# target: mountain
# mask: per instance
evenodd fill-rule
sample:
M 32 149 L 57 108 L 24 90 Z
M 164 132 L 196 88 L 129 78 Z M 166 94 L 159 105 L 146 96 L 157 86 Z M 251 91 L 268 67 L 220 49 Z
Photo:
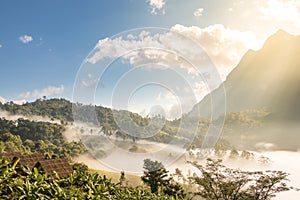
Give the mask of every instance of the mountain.
M 202 117 L 211 117 L 211 102 L 213 102 L 215 110 L 218 112 L 222 106 L 226 106 L 226 118 L 224 127 L 222 133 L 222 137 L 237 147 L 249 149 L 256 149 L 261 146 L 278 150 L 298 150 L 300 146 L 299 142 L 300 138 L 299 130 L 300 112 L 300 36 L 291 35 L 286 32 L 280 30 L 267 39 L 262 49 L 255 51 L 251 50 L 246 53 L 236 67 L 227 77 L 224 84 L 205 97 L 202 101 L 195 105 L 192 112 L 199 109 Z M 262 124 L 258 127 L 252 129 L 234 125 L 227 120 L 230 114 L 234 113 L 249 112 L 257 111 L 269 114 L 261 119 Z M 225 90 L 226 101 L 221 98 Z
M 262 49 L 258 51 L 248 51 L 241 60 L 237 67 L 228 75 L 226 80 L 224 83 L 226 98 L 226 108 L 227 112 L 234 112 L 252 109 L 262 109 L 267 110 L 274 119 L 299 121 L 300 117 L 300 108 L 299 104 L 300 100 L 300 36 L 294 36 L 280 30 L 266 41 Z M 207 95 L 197 106 L 198 106 L 202 115 L 206 117 L 210 115 L 211 96 L 220 97 L 224 87 L 218 87 L 211 95 Z M 223 101 L 214 100 L 213 102 L 224 103 Z

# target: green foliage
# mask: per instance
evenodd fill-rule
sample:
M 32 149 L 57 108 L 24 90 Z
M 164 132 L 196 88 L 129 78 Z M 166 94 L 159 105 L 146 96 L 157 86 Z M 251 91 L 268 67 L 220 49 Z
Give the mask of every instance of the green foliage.
M 7 111 L 12 114 L 15 114 L 29 116 L 35 115 L 53 118 L 65 121 L 73 121 L 72 112 L 72 104 L 68 101 L 64 99 L 54 99 L 44 100 L 38 99 L 34 102 L 29 102 L 22 105 L 14 104 L 13 102 L 9 102 L 5 104 L 0 104 L 0 108 Z
M 161 200 L 172 199 L 169 195 L 162 193 L 153 194 L 147 189 L 140 187 L 135 188 L 124 186 L 120 183 L 114 183 L 109 179 L 96 173 L 91 173 L 85 165 L 81 164 L 73 164 L 73 172 L 68 178 L 59 178 L 51 176 L 46 176 L 38 171 L 36 168 L 32 171 L 22 165 L 18 165 L 15 163 L 8 163 L 1 160 L 0 157 L 0 199 L 53 199 L 70 200 L 93 199 L 97 200 L 100 199 L 115 199 L 126 200 L 130 199 Z
M 12 114 L 24 115 L 29 117 L 33 115 L 44 116 L 54 120 L 55 119 L 60 120 L 64 124 L 72 123 L 74 121 L 74 117 L 78 120 L 84 122 L 92 123 L 97 126 L 100 125 L 103 133 L 107 136 L 115 136 L 127 140 L 136 141 L 138 137 L 134 137 L 134 135 L 139 136 L 148 140 L 156 142 L 167 143 L 171 142 L 181 144 L 187 144 L 191 141 L 197 147 L 201 147 L 203 141 L 203 137 L 206 133 L 210 123 L 210 121 L 206 119 L 201 119 L 199 125 L 199 131 L 194 139 L 194 132 L 188 129 L 194 124 L 198 123 L 199 119 L 188 116 L 190 120 L 185 120 L 185 125 L 181 124 L 181 119 L 177 119 L 170 121 L 160 116 L 148 117 L 144 117 L 132 112 L 121 110 L 114 110 L 100 106 L 84 105 L 77 103 L 71 103 L 70 101 L 63 99 L 45 99 L 39 99 L 34 102 L 30 102 L 23 105 L 18 105 L 11 102 L 0 104 L 0 109 L 7 111 Z M 131 134 L 127 134 L 118 127 L 127 127 Z M 158 132 L 154 136 L 149 137 L 153 132 Z M 179 129 L 183 129 L 180 136 L 178 133 Z M 115 119 L 118 119 L 118 125 L 115 120 Z M 223 146 L 228 146 L 225 142 Z M 221 143 L 223 144 L 223 140 L 220 140 Z M 95 113 L 95 115 L 91 115 L 91 113 Z M 36 138 L 36 135 L 31 136 Z
M 168 172 L 165 168 L 162 163 L 157 161 L 153 161 L 149 159 L 145 159 L 143 169 L 144 167 L 144 174 L 141 178 L 144 183 L 150 187 L 152 193 L 156 194 L 160 191 L 167 195 L 180 198 L 184 198 L 185 197 L 185 193 L 181 185 L 173 180 L 173 177 L 168 177 Z
M 149 159 L 145 159 L 143 169 L 144 167 L 144 174 L 141 178 L 144 183 L 149 186 L 150 186 L 152 194 L 153 193 L 157 193 L 159 188 L 160 187 L 166 184 L 169 180 L 167 177 L 168 176 L 168 172 L 163 165 L 163 164 L 157 161 L 153 161 Z
M 192 143 L 196 147 L 201 147 L 205 136 L 211 124 L 211 119 L 195 117 L 188 114 L 184 115 L 181 119 L 167 120 L 162 117 L 157 116 L 153 117 L 144 117 L 132 112 L 121 110 L 114 110 L 100 106 L 84 105 L 77 103 L 71 103 L 70 101 L 63 99 L 48 99 L 44 98 L 22 105 L 18 105 L 11 102 L 0 104 L 0 109 L 5 110 L 12 114 L 15 114 L 29 116 L 35 115 L 44 116 L 61 121 L 61 124 L 73 123 L 75 116 L 78 121 L 93 123 L 98 126 L 99 124 L 103 133 L 108 136 L 112 136 L 113 135 L 120 138 L 136 141 L 137 137 L 133 137 L 132 134 L 148 140 L 164 143 L 170 143 L 170 141 L 180 144 L 186 144 Z M 226 114 L 225 119 L 225 124 L 222 133 L 222 138 L 216 143 L 216 148 L 231 149 L 230 143 L 225 140 L 232 140 L 232 134 L 246 134 L 250 131 L 260 127 L 265 120 L 270 114 L 264 109 L 257 110 L 247 110 L 239 112 L 231 112 Z M 118 127 L 127 127 L 131 134 L 127 134 Z M 194 130 L 189 129 L 198 123 L 198 130 L 195 135 Z M 157 134 L 151 137 L 148 137 L 154 130 Z M 12 144 L 10 144 L 10 148 L 14 148 Z M 115 120 L 115 119 L 118 119 L 118 125 Z M 96 114 L 91 116 L 91 112 Z M 181 123 L 184 118 L 184 124 Z M 178 134 L 179 129 L 181 134 Z M 189 148 L 187 145 L 184 147 Z
M 151 188 L 151 184 L 155 184 L 159 186 L 157 190 L 152 192 L 142 186 L 132 187 L 122 184 L 126 179 L 124 171 L 121 173 L 120 182 L 114 183 L 105 176 L 101 176 L 97 173 L 90 172 L 87 166 L 78 163 L 73 165 L 73 172 L 67 178 L 61 178 L 57 176 L 48 176 L 40 172 L 38 168 L 31 170 L 24 166 L 20 165 L 18 159 L 11 163 L 0 158 L 0 199 L 68 199 L 73 200 L 78 199 L 118 199 L 125 200 L 129 199 L 152 200 L 164 200 L 168 199 L 175 200 L 185 199 L 191 197 L 186 196 L 186 192 L 180 184 L 174 181 L 173 176 L 167 177 L 167 172 L 161 163 L 147 159 L 144 164 L 146 172 L 145 175 L 148 178 L 143 178 Z M 279 171 L 253 172 L 247 172 L 228 168 L 222 165 L 220 160 L 214 160 L 208 159 L 206 166 L 202 166 L 195 163 L 191 163 L 200 170 L 200 175 L 195 174 L 188 177 L 190 185 L 188 187 L 198 186 L 197 191 L 193 191 L 194 195 L 199 195 L 205 199 L 234 200 L 268 200 L 273 198 L 277 193 L 291 189 L 285 182 L 287 181 L 287 173 Z M 176 175 L 184 179 L 180 170 L 176 170 Z M 155 172 L 151 175 L 147 172 Z
M 63 137 L 62 133 L 65 129 L 63 125 L 53 123 L 43 122 L 39 122 L 27 120 L 20 118 L 15 121 L 7 120 L 3 118 L 0 118 L 0 152 L 16 152 L 29 153 L 34 152 L 54 154 L 64 157 L 70 158 L 79 154 L 85 152 L 85 148 L 82 143 L 78 142 L 66 142 Z

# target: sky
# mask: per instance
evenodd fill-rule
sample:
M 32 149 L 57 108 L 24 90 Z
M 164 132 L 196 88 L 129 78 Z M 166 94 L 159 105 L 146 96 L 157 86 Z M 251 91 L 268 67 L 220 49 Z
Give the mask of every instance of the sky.
M 267 38 L 280 28 L 292 34 L 300 34 L 300 0 L 154 0 L 91 0 L 87 1 L 77 0 L 22 0 L 1 0 L 0 7 L 0 102 L 12 101 L 19 103 L 35 100 L 44 96 L 48 98 L 59 97 L 122 109 L 128 109 L 143 114 L 164 114 L 170 118 L 179 117 L 182 112 L 186 112 L 205 95 L 217 86 L 238 63 L 248 49 L 259 49 Z M 110 60 L 112 64 L 108 67 L 104 64 Z

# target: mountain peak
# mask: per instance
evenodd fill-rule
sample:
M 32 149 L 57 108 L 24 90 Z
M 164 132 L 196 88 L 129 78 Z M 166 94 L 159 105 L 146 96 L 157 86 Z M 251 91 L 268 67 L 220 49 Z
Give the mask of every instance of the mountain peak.
M 271 45 L 275 45 L 275 46 L 279 43 L 283 44 L 284 43 L 288 42 L 290 40 L 294 40 L 296 36 L 289 33 L 281 29 L 280 29 L 277 31 L 266 40 L 264 47 L 267 46 Z
M 278 29 L 275 33 L 275 34 L 272 35 L 275 36 L 279 36 L 277 37 L 286 36 L 293 36 L 287 32 L 286 31 L 282 29 Z
M 282 119 L 296 120 L 300 120 L 300 109 L 299 105 L 300 97 L 300 57 L 300 36 L 292 35 L 282 30 L 279 30 L 267 40 L 261 50 L 254 52 L 252 51 L 247 53 L 241 60 L 238 66 L 228 75 L 224 84 L 226 92 L 226 108 L 228 111 L 235 112 L 251 109 L 258 109 L 265 108 L 273 114 L 276 115 Z M 206 96 L 198 105 L 200 109 L 210 108 L 211 102 L 210 96 Z M 213 91 L 215 96 L 222 92 L 222 88 Z M 209 111 L 207 116 L 210 116 Z

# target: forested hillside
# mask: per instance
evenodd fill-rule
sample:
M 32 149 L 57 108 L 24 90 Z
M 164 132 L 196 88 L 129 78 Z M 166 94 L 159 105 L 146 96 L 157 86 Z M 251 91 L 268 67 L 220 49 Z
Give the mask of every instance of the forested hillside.
M 13 152 L 32 153 L 36 152 L 46 154 L 50 156 L 55 156 L 69 158 L 80 154 L 86 151 L 84 145 L 80 142 L 68 142 L 64 140 L 62 133 L 66 128 L 62 125 L 53 123 L 45 122 L 39 122 L 27 120 L 21 118 L 15 121 L 7 120 L 3 118 L 0 118 L 0 152 Z
M 134 141 L 139 139 L 139 137 L 135 137 L 119 128 L 119 126 L 126 126 L 133 134 L 136 130 L 136 136 L 146 136 L 154 130 L 160 130 L 150 137 L 145 137 L 144 139 L 157 142 L 168 143 L 172 141 L 185 144 L 185 143 L 190 144 L 194 147 L 201 147 L 202 143 L 211 123 L 210 119 L 196 117 L 192 117 L 188 115 L 183 115 L 181 119 L 167 120 L 163 116 L 143 117 L 135 113 L 127 111 L 122 111 L 114 110 L 100 106 L 95 106 L 78 104 L 74 104 L 67 100 L 63 99 L 38 99 L 38 100 L 21 105 L 15 104 L 12 101 L 5 104 L 0 104 L 0 109 L 6 111 L 12 115 L 28 116 L 26 117 L 37 116 L 47 117 L 53 120 L 60 120 L 60 125 L 54 123 L 52 126 L 60 128 L 60 132 L 63 132 L 63 129 L 74 122 L 72 107 L 77 106 L 80 110 L 81 115 L 77 116 L 80 121 L 88 123 L 94 122 L 96 126 L 99 126 L 99 130 L 106 136 L 114 136 L 125 139 L 129 139 Z M 225 118 L 225 125 L 222 132 L 230 133 L 233 128 L 240 128 L 241 132 L 252 130 L 254 130 L 258 127 L 260 127 L 268 113 L 268 112 L 261 110 L 247 110 L 249 111 L 235 112 L 228 113 Z M 224 140 L 221 135 L 220 140 L 216 143 L 216 148 L 229 149 L 233 148 L 228 141 Z M 91 115 L 83 114 L 85 110 L 89 111 L 90 109 L 94 109 L 96 114 L 97 120 L 93 119 Z M 24 137 L 25 133 L 10 131 L 11 126 L 5 131 Z M 196 133 L 189 128 L 194 126 L 198 124 L 198 127 Z M 50 127 L 49 123 L 37 123 L 37 125 L 46 124 Z M 117 125 L 115 118 L 119 120 Z M 27 121 L 25 120 L 28 125 L 32 125 Z M 35 130 L 33 127 L 29 132 Z M 137 129 L 140 127 L 145 127 L 141 129 Z M 47 137 L 52 135 L 46 134 Z M 30 138 L 22 138 L 26 140 Z M 182 122 L 184 119 L 184 125 Z M 32 133 L 36 135 L 38 133 Z M 46 139 L 52 141 L 48 138 Z

